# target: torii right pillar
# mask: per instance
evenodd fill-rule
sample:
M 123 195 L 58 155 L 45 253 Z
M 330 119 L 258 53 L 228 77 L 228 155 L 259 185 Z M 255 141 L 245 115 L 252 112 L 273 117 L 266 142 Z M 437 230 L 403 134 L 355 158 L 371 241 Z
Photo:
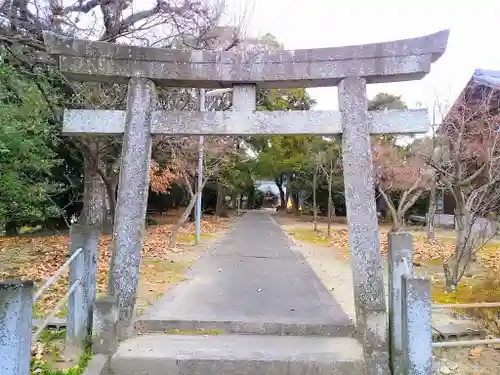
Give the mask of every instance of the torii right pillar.
M 367 112 L 366 79 L 358 77 L 350 77 L 342 80 L 338 86 L 339 106 L 341 113 L 343 132 L 342 136 L 344 180 L 349 239 L 349 244 L 354 284 L 354 295 L 357 323 L 357 331 L 363 343 L 368 375 L 384 375 L 389 373 L 387 344 L 388 338 L 387 319 L 383 275 L 383 266 L 380 260 L 380 242 L 375 200 L 370 134 Z
M 384 285 L 383 266 L 380 255 L 380 241 L 375 199 L 373 169 L 371 150 L 370 123 L 368 116 L 366 85 L 371 76 L 359 77 L 354 75 L 341 79 L 338 85 L 339 108 L 341 113 L 342 129 L 343 162 L 346 206 L 349 232 L 349 244 L 354 284 L 354 295 L 357 323 L 357 331 L 364 346 L 367 374 L 380 375 L 391 373 L 388 367 L 388 326 Z M 400 69 L 407 75 L 413 64 L 415 75 L 421 74 L 417 58 Z M 389 58 L 385 63 L 393 70 L 395 61 Z M 396 73 L 389 80 L 398 81 Z M 399 54 L 394 50 L 394 55 Z M 379 78 L 374 80 L 380 82 Z

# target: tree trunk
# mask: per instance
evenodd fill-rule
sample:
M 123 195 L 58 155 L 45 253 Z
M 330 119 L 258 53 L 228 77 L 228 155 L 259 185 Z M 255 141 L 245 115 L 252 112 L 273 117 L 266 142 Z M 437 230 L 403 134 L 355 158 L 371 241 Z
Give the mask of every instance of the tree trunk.
M 19 233 L 19 226 L 17 221 L 7 221 L 5 225 L 5 235 L 8 236 L 17 236 Z
M 106 235 L 111 235 L 113 232 L 114 213 L 111 209 L 110 207 L 111 203 L 109 198 L 109 194 L 105 191 L 103 191 L 103 212 L 102 229 L 102 233 Z
M 316 196 L 317 182 L 317 168 L 315 168 L 313 176 L 313 217 L 314 231 L 317 231 L 317 213 L 318 215 L 317 208 Z
M 220 216 L 222 213 L 225 195 L 225 190 L 223 186 L 219 181 L 217 184 L 217 197 L 215 213 L 216 216 Z
M 292 190 L 291 183 L 291 178 L 289 173 L 287 173 L 286 176 L 286 191 L 285 196 L 287 212 L 291 212 L 293 208 L 293 204 L 291 201 Z M 290 208 L 288 207 L 289 201 L 292 205 Z
M 89 305 L 84 306 L 85 312 L 84 318 L 86 321 L 85 325 L 90 328 L 92 325 L 92 317 L 93 309 L 96 293 L 99 251 L 99 239 L 102 227 L 104 210 L 104 204 L 106 193 L 105 185 L 100 175 L 99 170 L 102 165 L 101 155 L 99 151 L 101 146 L 97 140 L 91 140 L 84 154 L 84 197 L 82 213 L 79 222 L 85 229 L 84 248 L 84 255 L 85 269 L 83 287 L 83 292 Z
M 181 216 L 178 220 L 175 226 L 170 235 L 170 238 L 169 243 L 171 248 L 174 248 L 176 245 L 176 240 L 177 234 L 179 230 L 185 223 L 190 216 L 192 212 L 196 202 L 198 193 L 192 195 L 188 204 Z
M 473 240 L 471 239 L 472 219 L 466 209 L 465 203 L 459 200 L 456 207 L 455 214 L 456 241 L 453 255 L 443 264 L 443 268 L 445 276 L 446 288 L 448 292 L 455 292 L 458 285 L 463 275 L 467 269 L 474 256 Z
M 254 208 L 255 200 L 255 190 L 253 187 L 247 191 L 247 207 L 248 209 L 252 209 Z
M 238 194 L 237 203 L 237 215 L 239 215 L 241 207 L 242 199 L 242 194 Z
M 114 174 L 109 177 L 105 175 L 102 170 L 100 174 L 106 188 L 104 192 L 103 201 L 103 210 L 102 229 L 103 233 L 108 235 L 113 233 L 114 221 L 116 206 L 116 199 L 117 187 L 119 179 L 119 174 Z
M 395 218 L 393 220 L 393 225 L 392 232 L 399 232 L 402 230 L 403 230 L 405 224 L 404 217 L 404 213 L 397 211 L 396 214 Z
M 295 192 L 295 193 L 291 195 L 292 209 L 292 210 L 297 216 L 300 212 L 299 208 L 300 204 L 300 194 L 297 192 Z
M 399 232 L 402 228 L 403 221 L 404 217 L 404 212 L 398 211 L 394 205 L 392 201 L 386 193 L 381 187 L 377 187 L 388 209 L 386 214 L 390 215 L 392 223 L 391 232 Z
M 436 180 L 434 177 L 431 182 L 428 213 L 427 216 L 427 237 L 428 241 L 435 241 L 435 226 L 434 226 L 436 210 L 437 204 L 436 206 L 437 186 Z
M 328 226 L 327 231 L 329 238 L 331 235 L 331 227 L 332 207 L 332 177 L 330 174 L 328 177 Z
M 275 182 L 278 188 L 280 197 L 280 207 L 282 210 L 286 210 L 287 203 L 285 195 L 283 188 L 283 179 L 281 175 L 280 178 L 275 179 Z
M 105 195 L 105 185 L 99 173 L 100 156 L 99 153 L 99 143 L 96 141 L 92 141 L 84 155 L 84 185 L 83 206 L 80 221 L 81 224 L 100 227 L 102 221 L 104 202 L 103 198 Z

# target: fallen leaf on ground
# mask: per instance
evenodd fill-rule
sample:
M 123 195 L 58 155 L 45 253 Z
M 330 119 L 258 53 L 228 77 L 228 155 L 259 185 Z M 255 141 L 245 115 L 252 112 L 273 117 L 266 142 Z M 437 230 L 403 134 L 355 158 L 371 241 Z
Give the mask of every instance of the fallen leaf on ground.
M 0 237 L 0 279 L 26 279 L 35 281 L 38 287 L 56 272 L 68 258 L 69 235 L 59 235 L 33 236 Z M 142 256 L 159 259 L 168 259 L 174 251 L 169 245 L 170 232 L 175 228 L 175 224 L 163 224 L 155 226 L 149 226 L 142 250 Z M 101 236 L 99 243 L 99 256 L 97 280 L 98 293 L 107 290 L 107 277 L 111 255 L 112 240 L 111 236 Z M 50 311 L 68 290 L 68 279 L 67 274 L 56 283 L 51 286 L 41 297 L 36 306 L 36 310 L 41 313 Z M 212 234 L 228 229 L 232 219 L 211 216 L 203 218 L 200 231 L 204 234 Z M 182 236 L 194 236 L 195 230 L 195 223 L 188 223 L 179 229 L 178 234 Z M 155 272 L 154 267 L 150 266 L 151 272 Z M 177 245 L 176 248 L 182 248 L 183 245 Z M 175 222 L 175 217 L 169 221 Z
M 454 245 L 452 241 L 436 240 L 432 241 L 428 241 L 424 238 L 417 236 L 413 236 L 413 261 L 418 264 L 431 260 L 444 260 L 450 257 L 454 251 Z M 497 251 L 479 251 L 478 256 L 482 263 L 488 268 L 493 270 L 500 271 L 500 243 Z M 333 232 L 328 241 L 330 247 L 336 247 L 348 251 L 349 247 L 348 236 L 348 229 L 342 229 Z M 389 230 L 380 230 L 380 241 L 381 251 L 383 255 L 387 255 L 388 249 L 388 242 L 387 237 Z
M 469 354 L 470 357 L 480 357 L 482 352 L 483 352 L 483 348 L 481 347 L 478 347 L 470 349 Z

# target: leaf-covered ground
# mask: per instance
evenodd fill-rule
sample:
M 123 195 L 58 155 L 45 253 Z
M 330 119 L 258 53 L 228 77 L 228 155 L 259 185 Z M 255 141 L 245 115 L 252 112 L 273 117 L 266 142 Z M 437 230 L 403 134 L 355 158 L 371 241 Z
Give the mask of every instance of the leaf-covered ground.
M 172 283 L 179 281 L 190 262 L 179 254 L 191 249 L 194 236 L 194 224 L 190 223 L 179 230 L 178 239 L 178 244 L 174 250 L 169 245 L 169 236 L 174 226 L 171 217 L 166 219 L 158 218 L 159 225 L 152 226 L 148 228 L 142 254 L 140 290 L 145 296 L 145 301 L 139 301 L 138 305 L 141 309 L 148 305 L 148 301 L 161 294 Z M 39 286 L 57 271 L 60 266 L 67 260 L 69 238 L 67 234 L 59 235 L 0 237 L 0 279 L 31 279 Z M 67 280 L 67 274 L 61 280 L 45 292 L 37 304 L 35 311 L 35 315 L 44 315 L 53 308 L 68 289 Z M 110 257 L 111 243 L 111 236 L 102 236 L 100 242 L 98 270 L 98 292 L 104 292 L 107 287 L 107 277 Z M 202 243 L 218 232 L 226 230 L 229 226 L 231 219 L 207 217 L 202 221 Z
M 427 241 L 424 233 L 418 229 L 413 231 L 413 262 L 416 267 L 414 272 L 430 276 L 433 284 L 432 294 L 434 303 L 446 304 L 461 303 L 494 302 L 500 302 L 500 243 L 496 240 L 490 242 L 477 252 L 478 261 L 470 264 L 455 293 L 446 293 L 442 265 L 444 260 L 452 254 L 454 247 L 454 234 L 452 230 L 441 231 L 437 233 L 437 240 L 432 242 Z M 333 224 L 331 236 L 328 236 L 324 225 L 319 226 L 319 230 L 315 232 L 311 223 L 298 223 L 290 218 L 280 221 L 285 221 L 290 233 L 295 239 L 326 247 L 347 259 L 349 258 L 348 230 L 346 224 Z M 500 335 L 500 321 L 498 317 L 500 313 L 500 308 L 467 309 L 466 313 L 483 324 L 489 331 L 496 335 Z M 387 234 L 390 229 L 381 225 L 380 232 L 380 242 L 382 255 L 387 256 Z M 458 311 L 459 314 L 465 311 Z
M 183 279 L 185 271 L 218 234 L 228 230 L 232 219 L 209 217 L 203 219 L 201 225 L 201 244 L 194 246 L 194 223 L 189 223 L 178 231 L 176 248 L 172 248 L 169 243 L 170 235 L 179 213 L 173 213 L 166 217 L 154 217 L 156 225 L 148 227 L 142 254 L 136 313 L 141 314 L 170 287 Z M 69 236 L 65 234 L 39 236 L 35 235 L 12 237 L 0 237 L 0 279 L 33 279 L 38 287 L 51 277 L 68 258 Z M 32 374 L 43 375 L 81 375 L 90 356 L 86 355 L 72 362 L 64 358 L 64 332 L 45 331 L 39 340 L 32 345 Z M 44 293 L 34 309 L 35 316 L 46 316 L 68 290 L 66 273 L 58 282 Z M 111 246 L 111 236 L 102 236 L 100 241 L 97 285 L 99 292 L 104 292 L 106 288 Z M 57 316 L 64 316 L 67 308 L 63 307 Z
M 325 235 L 312 236 L 308 231 L 313 227 L 306 228 L 292 224 L 285 225 L 284 229 L 291 233 L 297 244 L 296 250 L 302 253 L 318 276 L 332 293 L 344 310 L 353 319 L 355 315 L 354 299 L 352 293 L 353 282 L 349 259 L 346 251 L 328 246 L 328 241 Z M 457 375 L 493 375 L 500 374 L 500 350 L 500 346 L 478 346 L 474 347 L 439 349 L 433 350 L 433 374 L 440 375 L 444 374 Z M 496 286 L 484 287 L 483 295 L 489 292 L 493 294 Z M 474 297 L 478 295 L 477 291 L 468 291 L 467 295 Z M 494 311 L 490 309 L 489 313 L 484 309 L 483 313 L 493 315 Z M 461 291 L 457 297 L 464 298 L 465 294 Z M 494 327 L 490 327 L 492 332 L 496 331 Z M 495 289 L 500 291 L 498 284 Z
M 426 263 L 438 264 L 452 254 L 454 247 L 454 239 L 447 237 L 438 237 L 436 241 L 429 242 L 419 233 L 413 236 L 413 262 L 418 265 Z M 344 226 L 336 225 L 329 238 L 326 230 L 323 225 L 316 233 L 312 228 L 312 224 L 305 228 L 303 224 L 300 227 L 294 228 L 291 232 L 297 239 L 322 245 L 326 245 L 333 249 L 342 251 L 344 255 L 348 256 L 349 245 L 348 240 L 348 229 Z M 480 262 L 485 268 L 496 271 L 500 271 L 500 243 L 492 242 L 486 245 L 477 254 Z M 380 239 L 381 251 L 383 255 L 387 255 L 388 248 L 387 239 L 388 230 L 383 227 L 380 231 Z

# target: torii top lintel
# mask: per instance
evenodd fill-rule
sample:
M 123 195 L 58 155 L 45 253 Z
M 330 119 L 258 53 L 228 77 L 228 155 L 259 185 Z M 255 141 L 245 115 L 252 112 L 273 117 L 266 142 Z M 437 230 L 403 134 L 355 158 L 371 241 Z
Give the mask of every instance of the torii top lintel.
M 328 48 L 280 51 L 275 53 L 243 52 L 188 51 L 124 45 L 71 38 L 44 31 L 44 40 L 49 54 L 58 55 L 61 71 L 71 79 L 86 81 L 111 82 L 124 82 L 133 77 L 141 77 L 150 79 L 160 86 L 207 88 L 230 87 L 235 84 L 255 84 L 262 88 L 285 88 L 335 86 L 345 77 L 355 76 L 366 78 L 367 83 L 382 83 L 422 79 L 430 70 L 431 65 L 445 52 L 449 34 L 447 29 L 429 35 L 415 38 L 380 43 Z

